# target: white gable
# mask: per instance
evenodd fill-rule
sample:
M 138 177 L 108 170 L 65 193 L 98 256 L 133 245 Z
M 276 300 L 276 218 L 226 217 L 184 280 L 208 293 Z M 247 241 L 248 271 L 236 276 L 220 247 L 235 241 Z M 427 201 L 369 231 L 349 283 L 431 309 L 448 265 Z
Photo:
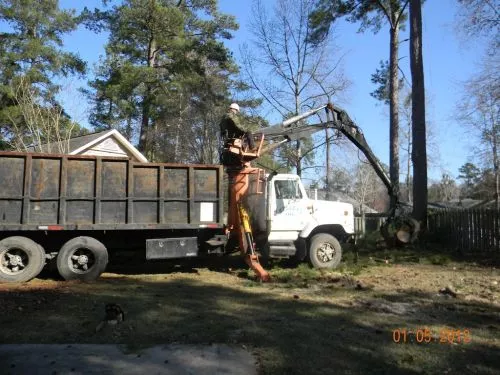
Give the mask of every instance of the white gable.
M 146 158 L 129 142 L 115 129 L 75 150 L 70 153 L 72 155 L 82 155 L 105 156 L 130 158 L 133 160 L 141 162 L 148 162 Z
M 99 143 L 94 145 L 81 153 L 81 155 L 107 156 L 122 157 L 129 158 L 134 158 L 134 156 L 130 153 L 123 147 L 120 146 L 113 136 L 104 140 Z

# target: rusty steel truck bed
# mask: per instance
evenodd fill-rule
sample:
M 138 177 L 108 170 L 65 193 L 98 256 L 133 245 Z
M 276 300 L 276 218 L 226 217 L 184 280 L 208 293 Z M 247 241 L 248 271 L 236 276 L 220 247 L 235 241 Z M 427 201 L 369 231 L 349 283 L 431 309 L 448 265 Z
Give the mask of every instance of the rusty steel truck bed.
M 75 156 L 0 152 L 0 230 L 38 230 L 42 227 L 54 226 L 61 230 L 105 229 L 142 229 L 193 228 L 202 225 L 221 224 L 222 200 L 222 167 L 218 165 L 197 165 L 136 163 L 126 159 L 84 156 Z
M 55 257 L 66 243 L 76 238 L 90 238 L 98 241 L 107 249 L 141 246 L 146 249 L 146 258 L 171 258 L 197 255 L 204 247 L 206 240 L 222 233 L 223 201 L 224 196 L 222 187 L 223 169 L 221 165 L 202 165 L 139 163 L 120 158 L 5 152 L 0 153 L 0 280 L 15 281 L 26 279 L 20 276 L 33 251 L 27 243 L 31 241 L 43 249 L 45 258 Z M 83 263 L 82 254 L 94 256 L 92 248 L 87 251 L 73 252 L 71 256 Z M 86 249 L 86 245 L 81 243 L 81 249 Z M 21 242 L 13 237 L 24 238 Z

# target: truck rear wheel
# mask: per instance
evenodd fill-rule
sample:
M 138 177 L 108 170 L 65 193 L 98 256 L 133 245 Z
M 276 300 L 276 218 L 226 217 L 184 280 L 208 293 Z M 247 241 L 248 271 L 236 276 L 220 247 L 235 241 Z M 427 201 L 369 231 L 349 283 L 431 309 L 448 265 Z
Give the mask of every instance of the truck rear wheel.
M 80 236 L 72 239 L 65 243 L 61 249 L 57 257 L 57 268 L 61 276 L 66 280 L 76 280 L 91 281 L 97 279 L 104 271 L 108 262 L 108 253 L 106 247 L 99 241 L 91 237 Z
M 43 248 L 29 238 L 18 236 L 14 236 L 3 239 L 0 243 L 0 282 L 26 282 L 36 277 L 42 270 L 45 264 L 45 252 Z
M 340 263 L 342 255 L 342 250 L 339 241 L 332 235 L 325 233 L 320 233 L 313 236 L 310 242 L 309 251 L 309 259 L 314 268 L 336 268 Z

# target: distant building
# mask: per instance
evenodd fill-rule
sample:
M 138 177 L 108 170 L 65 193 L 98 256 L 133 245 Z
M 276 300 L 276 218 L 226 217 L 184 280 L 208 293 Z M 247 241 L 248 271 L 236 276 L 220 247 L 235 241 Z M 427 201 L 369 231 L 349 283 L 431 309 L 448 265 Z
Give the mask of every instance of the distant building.
M 50 143 L 41 146 L 42 152 L 51 153 L 59 153 L 60 149 L 69 150 L 68 155 L 83 155 L 106 156 L 130 158 L 134 161 L 141 162 L 148 162 L 148 160 L 124 137 L 115 129 L 101 132 L 75 137 L 65 141 Z M 31 151 L 40 151 L 40 147 L 30 147 Z

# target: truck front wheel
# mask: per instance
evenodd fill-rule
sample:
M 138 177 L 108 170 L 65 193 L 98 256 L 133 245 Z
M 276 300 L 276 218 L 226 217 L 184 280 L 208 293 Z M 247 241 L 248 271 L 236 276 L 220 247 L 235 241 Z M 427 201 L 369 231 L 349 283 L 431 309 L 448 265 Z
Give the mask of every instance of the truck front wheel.
M 0 282 L 26 282 L 38 276 L 45 264 L 45 252 L 43 248 L 29 238 L 18 236 L 14 236 L 3 239 L 0 243 Z
M 324 233 L 315 234 L 311 239 L 309 249 L 309 259 L 314 268 L 336 268 L 340 263 L 342 255 L 342 250 L 339 241 L 332 235 Z
M 72 239 L 65 243 L 61 249 L 57 257 L 57 268 L 61 276 L 66 280 L 76 280 L 91 281 L 97 279 L 104 271 L 108 262 L 108 253 L 106 247 L 99 241 L 91 237 L 80 236 Z

